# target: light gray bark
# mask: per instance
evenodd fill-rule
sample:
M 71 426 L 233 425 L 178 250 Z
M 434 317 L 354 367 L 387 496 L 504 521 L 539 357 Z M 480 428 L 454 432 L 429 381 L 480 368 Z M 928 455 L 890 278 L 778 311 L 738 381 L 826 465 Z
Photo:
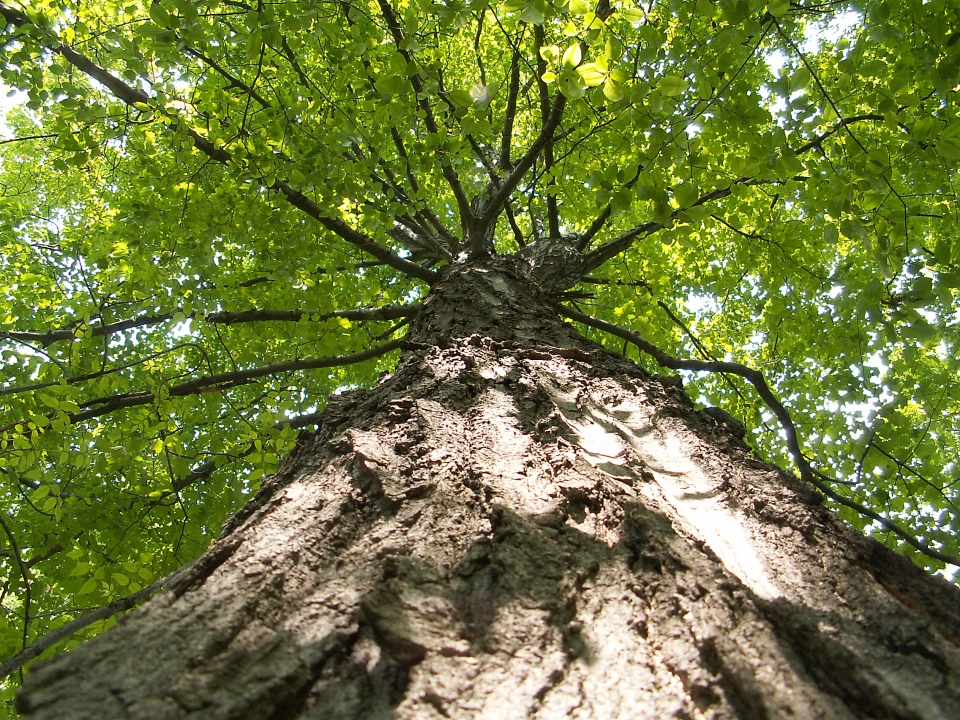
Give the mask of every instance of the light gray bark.
M 29 718 L 150 718 L 498 718 L 960 718 L 960 591 L 847 527 L 796 479 L 754 457 L 728 427 L 694 408 L 676 380 L 648 377 L 635 365 L 588 342 L 554 316 L 538 290 L 510 262 L 496 261 L 485 267 L 448 267 L 417 320 L 397 370 L 373 389 L 333 398 L 318 432 L 301 437 L 296 451 L 238 515 L 186 578 L 102 635 L 28 673 L 17 705 Z

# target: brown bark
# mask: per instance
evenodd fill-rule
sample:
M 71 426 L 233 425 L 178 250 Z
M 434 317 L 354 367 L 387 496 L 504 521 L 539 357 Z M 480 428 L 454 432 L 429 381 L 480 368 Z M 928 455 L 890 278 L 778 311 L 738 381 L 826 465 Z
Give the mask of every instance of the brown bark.
M 96 639 L 29 672 L 17 707 L 31 718 L 563 718 L 960 718 L 960 590 L 855 532 L 822 506 L 818 495 L 784 472 L 757 459 L 728 428 L 694 407 L 675 379 L 648 377 L 634 364 L 583 339 L 551 312 L 545 298 L 509 260 L 448 269 L 424 305 L 396 371 L 372 389 L 333 398 L 316 433 L 302 436 L 295 452 L 237 516 L 186 578 Z

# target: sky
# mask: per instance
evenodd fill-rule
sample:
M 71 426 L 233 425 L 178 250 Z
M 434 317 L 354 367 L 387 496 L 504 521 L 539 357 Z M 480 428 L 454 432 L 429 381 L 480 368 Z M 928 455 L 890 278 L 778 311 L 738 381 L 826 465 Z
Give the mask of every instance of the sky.
M 8 111 L 25 100 L 25 94 L 18 91 L 12 91 L 12 95 L 8 87 L 0 82 L 0 138 L 5 139 L 10 139 L 10 132 L 6 122 L 6 115 Z

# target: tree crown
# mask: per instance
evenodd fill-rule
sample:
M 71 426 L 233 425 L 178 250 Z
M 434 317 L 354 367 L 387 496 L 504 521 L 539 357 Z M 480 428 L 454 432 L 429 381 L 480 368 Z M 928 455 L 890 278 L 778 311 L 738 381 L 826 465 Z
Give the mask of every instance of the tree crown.
M 514 252 L 531 261 L 535 280 L 596 340 L 645 364 L 682 370 L 693 398 L 741 418 L 758 449 L 828 491 L 844 517 L 937 571 L 958 555 L 957 296 L 960 283 L 954 164 L 960 157 L 960 45 L 955 2 L 826 3 L 787 0 L 402 2 L 132 0 L 132 2 L 2 4 L 2 82 L 22 92 L 0 155 L 0 305 L 5 378 L 2 407 L 0 656 L 6 657 L 84 609 L 135 591 L 200 552 L 315 417 L 328 394 L 368 385 L 394 362 L 401 338 L 443 265 Z

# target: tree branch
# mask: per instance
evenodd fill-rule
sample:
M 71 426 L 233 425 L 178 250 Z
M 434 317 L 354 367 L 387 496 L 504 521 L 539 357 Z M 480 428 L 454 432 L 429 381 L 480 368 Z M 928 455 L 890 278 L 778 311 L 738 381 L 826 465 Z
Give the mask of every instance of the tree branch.
M 178 569 L 165 577 L 130 595 L 107 604 L 80 617 L 50 632 L 15 655 L 0 663 L 0 679 L 5 678 L 53 646 L 97 621 L 104 620 L 128 610 L 165 587 L 174 583 L 192 568 L 194 561 Z
M 227 324 L 260 321 L 286 321 L 297 322 L 305 318 L 315 321 L 325 321 L 332 318 L 342 318 L 358 321 L 392 320 L 417 314 L 423 307 L 419 303 L 410 305 L 335 311 L 324 313 L 301 310 L 273 310 L 259 309 L 236 312 L 215 312 L 202 317 L 206 322 Z M 91 337 L 107 336 L 130 329 L 163 323 L 173 318 L 174 313 L 164 313 L 156 315 L 148 315 L 101 325 L 84 327 L 84 332 L 89 332 Z M 36 343 L 44 348 L 57 341 L 77 338 L 74 329 L 81 324 L 77 321 L 65 327 L 45 332 L 21 331 L 7 331 L 0 334 L 20 342 Z M 195 319 L 197 314 L 191 313 L 183 318 Z M 7 394 L 0 390 L 0 395 Z
M 217 62 L 200 51 L 184 44 L 184 51 L 207 65 L 227 81 L 229 87 L 237 88 L 249 97 L 253 99 L 263 108 L 270 108 L 271 104 L 252 87 L 248 85 L 238 78 L 234 76 L 221 66 Z
M 37 344 L 45 348 L 56 342 L 71 339 L 78 339 L 74 329 L 80 326 L 80 322 L 76 321 L 64 327 L 44 332 L 26 331 L 2 331 L 3 336 L 17 341 Z M 171 312 L 157 315 L 145 315 L 138 318 L 129 319 L 103 325 L 83 327 L 83 332 L 90 332 L 91 337 L 109 335 L 126 330 L 151 325 L 159 324 L 169 320 L 174 316 Z
M 583 274 L 587 274 L 630 247 L 636 238 L 656 232 L 664 227 L 663 223 L 648 221 L 637 226 L 618 237 L 600 246 L 584 256 Z
M 213 460 L 207 460 L 194 468 L 186 475 L 174 481 L 173 486 L 173 492 L 177 493 L 194 483 L 207 478 L 218 468 L 217 463 Z M 320 422 L 321 412 L 307 413 L 275 423 L 274 428 L 278 430 L 286 428 L 300 429 Z M 256 450 L 256 443 L 250 443 L 243 451 L 231 457 L 237 459 L 247 456 Z
M 589 246 L 593 238 L 603 227 L 612 214 L 612 207 L 609 203 L 604 210 L 596 218 L 585 232 L 578 237 L 575 247 L 582 252 L 585 248 Z
M 586 255 L 583 270 L 584 275 L 601 266 L 608 260 L 623 252 L 630 247 L 636 238 L 653 233 L 665 227 L 664 223 L 653 221 L 648 221 L 635 227 L 614 239 L 605 243 Z M 747 185 L 775 184 L 781 181 L 766 181 L 742 176 L 732 181 L 729 187 L 714 189 L 703 194 L 689 207 L 695 207 L 731 195 L 731 186 L 740 184 Z M 679 208 L 671 213 L 670 218 L 675 218 L 684 208 Z M 800 181 L 810 179 L 804 176 L 796 176 L 790 179 Z
M 547 68 L 546 63 L 540 53 L 544 43 L 544 31 L 542 25 L 536 25 L 534 29 L 535 33 L 535 44 L 537 71 L 537 82 L 540 100 L 541 121 L 545 126 L 549 119 L 550 112 L 549 89 L 542 77 Z M 548 183 L 546 192 L 548 223 L 548 236 L 552 238 L 560 238 L 558 207 L 556 197 L 549 189 L 556 184 L 552 177 Z M 544 173 L 550 172 L 554 164 L 552 131 L 544 147 Z
M 180 345 L 176 345 L 168 348 L 113 367 L 105 367 L 97 371 L 76 376 L 66 376 L 62 381 L 69 385 L 76 384 L 103 377 L 129 369 L 136 366 L 156 359 L 168 353 L 187 347 L 196 347 L 194 343 L 185 343 Z M 60 379 L 23 385 L 7 387 L 0 389 L 0 396 L 12 395 L 20 393 L 29 392 L 40 390 L 60 384 Z
M 884 121 L 884 116 L 876 114 L 866 114 L 862 115 L 839 119 L 833 127 L 817 136 L 800 147 L 795 153 L 799 155 L 813 148 L 819 148 L 824 141 L 836 133 L 842 130 L 848 125 L 861 122 L 870 121 Z
M 323 321 L 333 318 L 342 318 L 353 321 L 386 321 L 416 315 L 423 308 L 420 303 L 401 306 L 388 306 L 376 308 L 364 308 L 352 310 L 342 310 L 319 314 L 300 310 L 261 310 L 257 309 L 237 312 L 219 312 L 208 314 L 203 320 L 213 323 L 229 324 L 259 321 L 281 321 L 298 322 L 304 318 L 315 321 Z
M 209 375 L 172 385 L 164 396 L 171 397 L 181 397 L 213 390 L 223 390 L 247 383 L 258 378 L 288 372 L 334 367 L 354 364 L 378 357 L 400 348 L 400 340 L 394 340 L 355 354 L 286 361 L 248 369 Z M 120 409 L 150 404 L 157 400 L 157 395 L 149 391 L 141 391 L 88 400 L 80 404 L 81 410 L 66 415 L 70 423 L 74 424 L 105 415 Z M 20 422 L 14 422 L 0 428 L 0 432 L 10 431 Z
M 517 99 L 519 90 L 520 70 L 519 64 L 520 58 L 519 50 L 515 48 L 512 56 L 507 104 L 504 118 L 503 131 L 501 137 L 501 146 L 499 162 L 501 169 L 509 171 L 511 164 L 510 156 L 513 130 L 517 106 Z
M 318 205 L 283 181 L 277 180 L 271 188 L 280 191 L 291 204 L 317 220 L 330 231 L 381 261 L 407 275 L 424 281 L 431 285 L 439 278 L 435 272 L 416 263 L 401 258 L 384 246 L 355 230 L 340 219 L 324 215 Z
M 508 201 L 504 206 L 508 221 L 514 235 L 514 238 L 520 248 L 526 247 L 526 243 L 521 229 L 517 223 L 511 203 Z
M 543 125 L 539 134 L 525 154 L 510 173 L 492 198 L 483 215 L 479 220 L 477 224 L 478 229 L 483 230 L 492 227 L 510 196 L 528 170 L 531 168 L 545 146 L 552 138 L 553 132 L 560 123 L 565 106 L 565 98 L 562 94 L 558 93 L 552 107 L 549 117 Z
M 600 214 L 595 219 L 584 233 L 578 237 L 575 247 L 582 252 L 585 248 L 589 246 L 595 236 L 603 227 L 612 214 L 612 205 L 608 204 Z M 643 166 L 638 165 L 635 174 L 628 182 L 623 185 L 626 189 L 632 189 L 640 177 L 643 170 Z
M 18 142 L 33 140 L 59 138 L 59 134 L 40 134 L 28 136 L 18 137 L 8 139 L 0 140 L 0 145 L 3 145 Z
M 802 479 L 836 502 L 878 522 L 924 555 L 946 563 L 960 566 L 960 558 L 943 553 L 917 540 L 912 534 L 886 518 L 856 502 L 837 493 L 822 482 L 822 480 L 833 481 L 810 466 L 800 447 L 796 428 L 789 413 L 769 387 L 762 373 L 739 363 L 676 358 L 664 352 L 638 334 L 616 325 L 585 314 L 569 307 L 555 304 L 555 308 L 559 314 L 594 328 L 602 330 L 631 343 L 644 353 L 650 356 L 660 365 L 671 369 L 734 374 L 744 378 L 753 385 L 760 397 L 778 419 L 786 437 L 788 448 Z
M 1 514 L 0 516 L 0 525 L 6 534 L 19 569 L 24 586 L 24 623 L 22 635 L 22 647 L 26 649 L 28 636 L 30 619 L 31 599 L 31 580 L 29 567 L 24 560 L 15 537 L 11 529 Z

